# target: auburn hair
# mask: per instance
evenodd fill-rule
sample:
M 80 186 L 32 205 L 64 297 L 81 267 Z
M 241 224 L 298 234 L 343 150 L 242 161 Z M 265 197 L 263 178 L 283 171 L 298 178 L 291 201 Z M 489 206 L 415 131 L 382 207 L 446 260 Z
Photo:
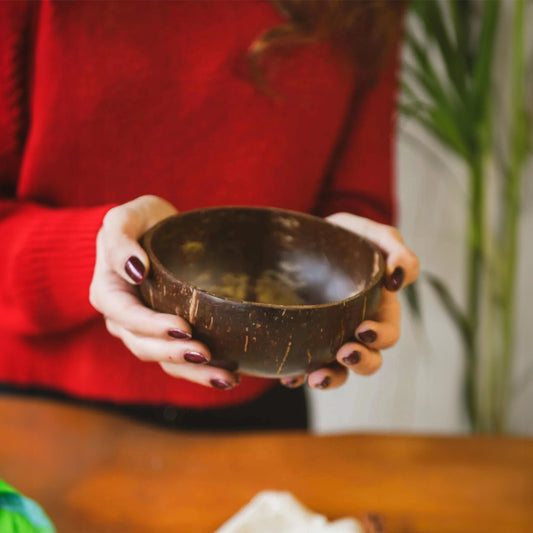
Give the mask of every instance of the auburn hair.
M 371 84 L 378 74 L 389 49 L 393 43 L 399 41 L 406 4 L 406 0 L 270 0 L 280 12 L 287 22 L 269 29 L 255 40 L 249 48 L 249 64 L 252 77 L 255 83 L 266 90 L 261 68 L 263 60 L 270 52 L 288 47 L 319 41 L 330 41 L 341 57 L 354 63 L 367 82 Z

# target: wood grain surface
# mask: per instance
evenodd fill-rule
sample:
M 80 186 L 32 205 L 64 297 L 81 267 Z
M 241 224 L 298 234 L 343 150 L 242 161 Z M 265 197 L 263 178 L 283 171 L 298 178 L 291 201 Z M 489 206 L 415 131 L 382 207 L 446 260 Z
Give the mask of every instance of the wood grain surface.
M 288 490 L 310 508 L 333 518 L 376 512 L 382 514 L 387 533 L 434 533 L 477 532 L 533 533 L 533 440 L 516 438 L 442 437 L 374 435 L 313 436 L 302 433 L 211 435 L 179 433 L 150 427 L 94 410 L 34 399 L 18 399 L 0 396 L 0 476 L 44 507 L 61 533 L 91 533 L 212 532 L 262 489 Z

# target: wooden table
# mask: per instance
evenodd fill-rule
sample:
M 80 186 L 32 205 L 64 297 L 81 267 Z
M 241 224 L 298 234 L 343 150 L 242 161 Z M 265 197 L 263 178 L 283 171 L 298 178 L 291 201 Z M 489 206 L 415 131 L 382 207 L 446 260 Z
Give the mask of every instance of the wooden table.
M 148 427 L 96 411 L 38 400 L 0 397 L 0 477 L 42 504 L 58 528 L 59 533 L 151 533 L 212 532 L 262 489 L 289 490 L 307 506 L 332 518 L 358 515 L 371 511 L 382 513 L 388 533 L 433 533 L 478 532 L 533 533 L 533 440 L 504 438 L 467 438 L 370 435 L 312 436 L 300 433 L 221 435 L 182 434 Z

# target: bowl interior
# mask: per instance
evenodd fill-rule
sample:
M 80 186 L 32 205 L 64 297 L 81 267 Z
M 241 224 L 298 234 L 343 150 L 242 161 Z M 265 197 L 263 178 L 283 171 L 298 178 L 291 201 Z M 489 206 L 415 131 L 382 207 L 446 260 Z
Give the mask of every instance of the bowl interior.
M 180 280 L 219 297 L 237 301 L 246 301 L 274 305 L 308 305 L 327 304 L 351 297 L 361 292 L 380 276 L 381 265 L 379 252 L 363 238 L 330 224 L 319 218 L 281 210 L 256 208 L 215 208 L 188 212 L 165 220 L 154 229 L 150 245 L 154 254 L 164 268 Z

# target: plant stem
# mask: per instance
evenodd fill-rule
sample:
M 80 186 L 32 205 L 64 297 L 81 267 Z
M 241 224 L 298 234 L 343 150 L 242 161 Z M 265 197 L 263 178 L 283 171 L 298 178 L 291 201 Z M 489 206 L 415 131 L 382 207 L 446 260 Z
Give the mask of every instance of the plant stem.
M 467 352 L 466 356 L 466 394 L 467 410 L 472 428 L 476 431 L 480 431 L 479 392 L 478 382 L 479 372 L 479 345 L 477 337 L 480 324 L 480 315 L 479 306 L 483 272 L 483 258 L 485 194 L 483 179 L 483 157 L 474 157 L 470 162 L 470 199 L 467 259 L 468 263 L 467 292 L 468 290 L 467 310 L 470 326 L 469 344 L 465 348 Z
M 514 9 L 512 62 L 511 82 L 512 100 L 510 148 L 510 163 L 505 182 L 505 190 L 504 249 L 506 249 L 503 279 L 504 283 L 503 300 L 503 352 L 501 356 L 501 374 L 500 389 L 496 394 L 497 403 L 495 415 L 495 429 L 499 432 L 505 431 L 507 410 L 510 400 L 510 385 L 514 347 L 514 314 L 516 270 L 518 251 L 518 223 L 520 207 L 520 191 L 523 166 L 527 152 L 526 148 L 528 131 L 524 121 L 524 86 L 525 72 L 524 49 L 524 0 L 515 0 Z

